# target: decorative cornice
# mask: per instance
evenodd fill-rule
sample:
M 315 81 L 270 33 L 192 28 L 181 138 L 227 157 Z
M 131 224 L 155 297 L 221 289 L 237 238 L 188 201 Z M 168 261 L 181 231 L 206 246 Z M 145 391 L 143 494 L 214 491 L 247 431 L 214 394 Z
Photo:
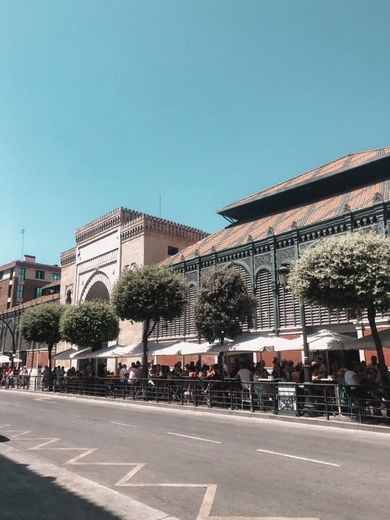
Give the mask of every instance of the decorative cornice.
M 116 250 L 109 251 L 78 264 L 79 274 L 84 273 L 92 269 L 100 268 L 104 265 L 116 262 L 118 255 L 118 249 L 114 249 Z
M 72 248 L 67 250 L 61 253 L 60 258 L 62 267 L 75 263 L 76 259 L 76 246 Z
M 147 232 L 156 233 L 161 235 L 165 235 L 179 237 L 192 243 L 200 240 L 208 236 L 208 234 L 198 229 L 171 221 L 145 214 L 141 214 L 138 218 L 129 221 L 122 226 L 121 235 L 121 240 L 127 240 Z
M 129 240 L 135 237 L 143 234 L 145 229 L 145 218 L 142 214 L 136 218 L 131 220 L 123 225 L 121 229 L 121 240 L 124 241 Z
M 140 235 L 146 232 L 153 232 L 166 235 L 179 237 L 190 242 L 196 242 L 208 236 L 208 234 L 198 229 L 180 224 L 132 210 L 121 207 L 114 210 L 84 226 L 77 229 L 75 235 L 77 244 L 90 240 L 110 230 L 121 227 L 121 240 L 127 240 Z
M 77 229 L 75 235 L 77 245 L 78 244 L 99 236 L 99 235 L 119 226 L 143 214 L 142 213 L 120 207 L 95 220 L 84 226 Z
M 145 215 L 145 223 L 147 231 L 151 231 L 172 236 L 179 236 L 179 237 L 192 242 L 196 242 L 205 238 L 210 235 L 203 231 L 196 228 L 160 218 L 149 215 Z

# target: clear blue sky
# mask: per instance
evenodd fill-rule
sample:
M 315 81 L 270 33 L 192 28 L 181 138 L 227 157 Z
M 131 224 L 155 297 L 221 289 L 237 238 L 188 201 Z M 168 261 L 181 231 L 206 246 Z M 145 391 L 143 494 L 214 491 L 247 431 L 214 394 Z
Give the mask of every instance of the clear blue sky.
M 40 261 L 57 263 L 60 251 L 73 246 L 74 229 L 120 205 L 158 215 L 160 191 L 162 195 L 162 216 L 213 232 L 226 224 L 214 211 L 221 206 L 345 154 L 390 144 L 390 1 L 386 0 L 279 0 L 0 0 L 0 163 L 1 191 L 0 212 L 1 264 L 21 256 L 21 229 L 25 227 L 25 253 L 35 254 Z

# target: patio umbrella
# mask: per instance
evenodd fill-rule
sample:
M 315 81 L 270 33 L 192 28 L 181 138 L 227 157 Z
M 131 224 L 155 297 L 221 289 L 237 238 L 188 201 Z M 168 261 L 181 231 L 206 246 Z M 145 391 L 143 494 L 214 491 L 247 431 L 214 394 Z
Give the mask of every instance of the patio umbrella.
M 72 354 L 71 352 L 68 359 L 89 359 L 92 351 L 91 347 L 89 347 L 77 351 Z
M 127 346 L 118 346 L 113 349 L 113 354 L 117 357 L 132 357 L 141 356 L 143 353 L 143 342 L 136 342 Z M 160 343 L 157 343 L 149 340 L 148 345 L 148 354 L 153 355 L 156 351 L 164 346 Z
M 10 359 L 9 356 L 8 356 L 1 354 L 0 357 L 0 363 L 10 363 Z
M 180 356 L 196 355 L 208 353 L 213 344 L 205 343 L 202 344 L 193 342 L 180 341 L 169 346 L 162 346 L 161 344 L 159 349 L 153 351 L 153 355 L 182 355 Z
M 308 336 L 307 339 L 310 351 L 354 350 L 358 348 L 356 344 L 358 340 L 350 336 L 344 335 L 327 329 L 323 329 Z M 292 349 L 303 350 L 303 338 L 301 335 L 299 338 L 290 341 Z
M 229 344 L 214 348 L 219 350 L 221 352 L 256 352 L 273 351 L 278 349 L 281 350 L 285 350 L 289 348 L 290 341 L 280 337 L 267 334 L 258 334 L 254 335 L 249 335 L 241 337 Z
M 360 349 L 369 350 L 376 350 L 376 346 L 372 335 L 371 335 L 355 340 L 356 348 Z M 390 348 L 390 329 L 384 329 L 386 330 L 378 331 L 379 335 L 382 342 L 382 346 L 385 348 Z
M 55 354 L 52 358 L 52 359 L 57 361 L 61 360 L 69 360 L 71 359 L 79 352 L 76 347 L 71 347 L 71 348 L 61 351 Z

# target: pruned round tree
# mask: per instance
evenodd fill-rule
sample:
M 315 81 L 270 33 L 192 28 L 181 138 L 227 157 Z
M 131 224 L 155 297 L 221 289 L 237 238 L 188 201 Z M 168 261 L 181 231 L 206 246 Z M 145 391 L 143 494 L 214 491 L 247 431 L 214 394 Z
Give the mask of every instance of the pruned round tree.
M 145 378 L 147 374 L 147 355 L 148 339 L 157 324 L 160 320 L 170 321 L 182 315 L 185 306 L 186 284 L 181 276 L 166 268 L 154 266 L 144 266 L 124 272 L 116 284 L 112 294 L 112 303 L 117 314 L 122 320 L 128 320 L 132 322 L 144 322 L 143 335 L 143 368 Z
M 64 340 L 82 347 L 91 347 L 96 346 L 104 342 L 114 340 L 117 338 L 119 331 L 119 324 L 113 308 L 109 302 L 99 300 L 83 301 L 80 304 L 72 306 L 66 306 L 60 321 L 60 332 Z
M 360 314 L 366 310 L 378 356 L 379 367 L 383 383 L 388 385 L 388 376 L 380 337 L 377 330 L 376 321 L 377 312 L 387 311 L 389 307 L 390 279 L 390 240 L 383 236 L 371 233 L 359 233 L 355 232 L 325 239 L 305 251 L 301 258 L 295 263 L 289 278 L 289 284 L 293 293 L 308 304 L 336 308 L 351 309 Z
M 241 323 L 251 318 L 256 304 L 255 298 L 249 294 L 241 277 L 234 269 L 214 269 L 202 279 L 202 284 L 195 307 L 195 321 L 198 333 L 210 342 L 214 342 L 217 338 L 223 344 L 225 337 L 234 338 L 242 333 Z
M 47 303 L 32 308 L 26 311 L 23 315 L 21 323 L 21 331 L 22 335 L 26 341 L 46 344 L 48 349 L 48 362 L 49 368 L 51 371 L 52 357 L 52 350 L 55 344 L 61 340 L 60 327 L 60 319 L 63 311 L 63 307 L 57 304 Z

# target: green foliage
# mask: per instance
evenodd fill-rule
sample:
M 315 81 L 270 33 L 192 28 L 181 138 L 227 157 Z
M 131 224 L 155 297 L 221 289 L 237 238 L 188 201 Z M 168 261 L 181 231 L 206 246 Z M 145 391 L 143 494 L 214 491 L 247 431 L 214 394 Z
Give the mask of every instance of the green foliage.
M 74 306 L 69 305 L 65 309 L 60 322 L 60 329 L 62 337 L 64 340 L 82 347 L 89 347 L 105 341 L 115 340 L 119 332 L 118 320 L 112 307 L 108 302 L 97 300 L 86 301 Z
M 325 239 L 306 251 L 296 263 L 289 278 L 289 284 L 293 292 L 307 303 L 315 305 L 321 305 L 331 308 L 347 308 L 359 311 L 373 305 L 377 310 L 382 311 L 388 309 L 388 294 L 390 290 L 390 241 L 386 237 L 370 233 L 349 233 L 345 235 Z
M 195 308 L 195 320 L 197 328 L 200 334 L 210 342 L 219 339 L 223 342 L 225 337 L 233 338 L 241 333 L 241 328 L 240 323 L 246 320 L 252 315 L 256 302 L 254 297 L 248 294 L 243 281 L 238 273 L 232 269 L 217 269 L 212 271 L 204 277 L 198 299 Z
M 146 322 L 150 323 L 159 321 L 161 319 L 168 321 L 180 316 L 184 310 L 185 302 L 186 285 L 182 277 L 165 268 L 153 266 L 147 266 L 140 268 L 124 272 L 114 288 L 112 296 L 112 303 L 117 314 L 121 319 L 133 322 Z
M 46 303 L 32 308 L 26 311 L 23 315 L 21 323 L 21 332 L 25 340 L 34 342 L 43 343 L 51 346 L 59 342 L 61 338 L 60 334 L 59 325 L 63 307 L 57 304 Z

